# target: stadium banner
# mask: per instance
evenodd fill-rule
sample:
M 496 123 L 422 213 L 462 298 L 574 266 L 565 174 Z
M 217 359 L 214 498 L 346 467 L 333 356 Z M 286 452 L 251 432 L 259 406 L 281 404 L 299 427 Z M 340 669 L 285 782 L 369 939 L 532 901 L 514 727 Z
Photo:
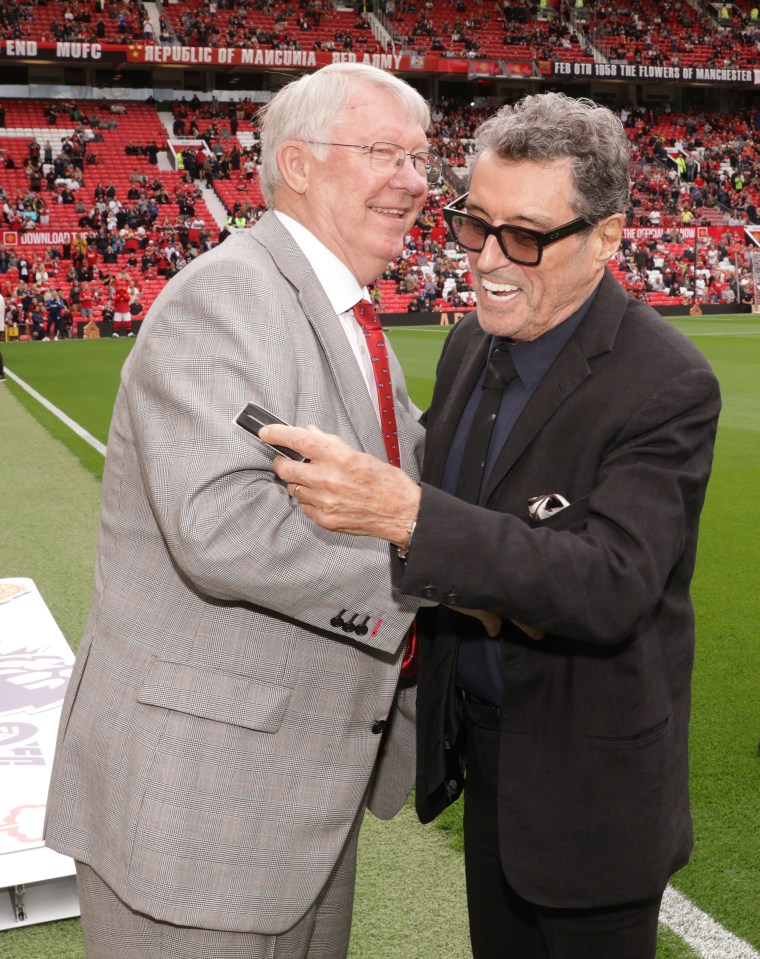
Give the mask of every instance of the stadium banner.
M 529 79 L 539 76 L 538 70 L 533 61 L 483 60 L 468 60 L 468 79 L 505 77 L 523 79 Z
M 208 47 L 150 44 L 141 41 L 128 44 L 113 44 L 84 41 L 62 41 L 0 40 L 0 59 L 17 59 L 45 61 L 63 60 L 68 61 L 119 62 L 184 66 L 250 66 L 255 67 L 317 69 L 334 62 L 362 62 L 394 72 L 426 71 L 436 73 L 441 58 L 412 56 L 395 53 L 357 53 L 345 51 L 281 50 L 262 46 L 240 47 Z M 447 72 L 466 72 L 469 61 L 465 60 L 458 68 Z
M 552 73 L 554 77 L 644 81 L 684 82 L 705 82 L 736 85 L 760 85 L 760 70 L 754 69 L 703 67 L 655 66 L 618 62 L 607 62 L 601 63 L 587 62 L 552 61 Z
M 0 231 L 0 243 L 7 248 L 42 247 L 57 246 L 69 243 L 76 236 L 90 237 L 93 231 L 84 229 L 69 231 L 41 230 L 17 231 Z M 677 226 L 673 228 L 685 240 L 693 240 L 695 236 L 717 240 L 727 233 L 731 234 L 735 241 L 742 240 L 745 232 L 743 227 L 733 226 L 701 226 L 697 227 Z M 626 239 L 659 238 L 671 231 L 662 227 L 626 227 L 623 234 Z
M 20 231 L 0 231 L 0 243 L 7 248 L 40 247 L 59 246 L 71 243 L 72 238 L 76 236 L 92 236 L 93 230 L 85 230 L 64 231 L 56 230 L 35 230 Z
M 74 861 L 43 846 L 43 827 L 52 762 L 63 700 L 75 657 L 32 580 L 20 578 L 0 579 L 0 765 L 3 787 L 0 797 L 0 930 L 79 915 Z
M 86 41 L 62 41 L 58 42 L 10 39 L 0 42 L 0 58 L 48 61 L 55 60 L 124 60 L 125 45 L 108 44 Z
M 507 77 L 517 79 L 525 79 L 540 77 L 540 70 L 534 61 L 499 60 L 502 69 L 501 75 Z
M 139 41 L 128 44 L 113 44 L 90 41 L 48 41 L 8 39 L 0 42 L 0 60 L 13 59 L 57 61 L 119 62 L 184 66 L 242 66 L 293 69 L 317 69 L 334 62 L 357 62 L 370 64 L 392 72 L 463 73 L 472 79 L 488 77 L 526 78 L 540 76 L 618 80 L 680 82 L 704 82 L 743 86 L 760 84 L 760 69 L 658 66 L 616 62 L 599 63 L 555 60 L 525 61 L 494 60 L 392 52 L 364 53 L 344 51 L 283 50 L 260 46 L 238 47 L 207 47 L 153 44 Z
M 624 239 L 660 239 L 665 234 L 676 232 L 685 240 L 705 239 L 719 240 L 727 234 L 730 234 L 735 242 L 744 240 L 745 230 L 743 226 L 701 226 L 693 227 L 678 225 L 672 228 L 656 227 L 625 227 L 623 233 Z
M 485 78 L 497 77 L 502 75 L 502 68 L 498 61 L 488 60 L 468 60 L 468 79 Z
M 308 50 L 283 50 L 260 46 L 246 47 L 214 47 L 166 46 L 137 43 L 126 46 L 127 63 L 153 63 L 165 65 L 242 66 L 281 68 L 317 69 L 335 62 L 360 62 L 395 72 L 409 69 L 409 57 L 400 54 L 388 53 L 359 54 L 342 51 L 331 52 Z

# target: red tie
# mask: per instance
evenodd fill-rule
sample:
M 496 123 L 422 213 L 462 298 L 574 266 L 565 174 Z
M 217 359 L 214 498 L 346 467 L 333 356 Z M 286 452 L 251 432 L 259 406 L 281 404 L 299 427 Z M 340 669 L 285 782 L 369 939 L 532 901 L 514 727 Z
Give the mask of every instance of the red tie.
M 400 467 L 397 427 L 386 343 L 380 322 L 370 301 L 362 300 L 352 308 L 357 321 L 363 330 L 371 360 L 377 391 L 383 437 L 388 461 L 392 465 Z M 401 678 L 412 679 L 416 676 L 416 628 L 413 622 L 409 631 L 407 645 L 401 667 Z
M 369 300 L 362 300 L 353 307 L 353 312 L 364 333 L 371 360 L 377 391 L 383 437 L 389 464 L 399 467 L 400 461 L 396 419 L 386 344 L 382 327 Z

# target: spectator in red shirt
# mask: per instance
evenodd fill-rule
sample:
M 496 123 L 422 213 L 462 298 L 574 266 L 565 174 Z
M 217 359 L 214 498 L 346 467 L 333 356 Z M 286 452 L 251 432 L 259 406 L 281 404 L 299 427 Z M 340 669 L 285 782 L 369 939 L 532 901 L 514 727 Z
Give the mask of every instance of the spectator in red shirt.
M 119 338 L 121 329 L 125 328 L 128 337 L 133 337 L 131 312 L 130 311 L 130 286 L 129 279 L 123 274 L 119 274 L 113 287 L 113 306 L 114 314 L 113 321 L 114 331 L 111 335 L 115 338 Z
M 91 281 L 94 277 L 94 273 L 98 258 L 98 254 L 94 245 L 89 245 L 85 254 L 85 266 L 87 277 L 87 279 Z
M 87 283 L 82 285 L 80 293 L 80 313 L 83 320 L 87 321 L 92 320 L 94 313 L 94 306 L 96 297 L 93 289 L 91 285 Z

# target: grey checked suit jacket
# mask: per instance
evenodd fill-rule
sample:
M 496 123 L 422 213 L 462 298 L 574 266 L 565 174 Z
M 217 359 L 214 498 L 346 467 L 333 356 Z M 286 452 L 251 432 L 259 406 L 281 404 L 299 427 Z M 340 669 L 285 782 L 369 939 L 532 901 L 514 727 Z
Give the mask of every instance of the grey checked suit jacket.
M 413 782 L 413 690 L 397 691 L 402 640 L 417 607 L 414 598 L 400 596 L 391 585 L 389 544 L 324 532 L 305 518 L 271 470 L 271 453 L 232 421 L 250 399 L 297 425 L 315 424 L 367 452 L 384 457 L 380 428 L 364 380 L 323 289 L 291 236 L 271 213 L 251 231 L 234 235 L 184 269 L 157 298 L 124 370 L 109 436 L 94 603 L 64 708 L 48 806 L 46 842 L 59 851 L 90 864 L 129 906 L 158 919 L 182 925 L 276 934 L 294 925 L 318 895 L 367 796 L 372 810 L 386 819 L 400 809 Z M 417 479 L 423 435 L 396 359 L 391 357 L 403 469 Z M 361 640 L 330 625 L 330 620 L 344 609 L 370 628 Z

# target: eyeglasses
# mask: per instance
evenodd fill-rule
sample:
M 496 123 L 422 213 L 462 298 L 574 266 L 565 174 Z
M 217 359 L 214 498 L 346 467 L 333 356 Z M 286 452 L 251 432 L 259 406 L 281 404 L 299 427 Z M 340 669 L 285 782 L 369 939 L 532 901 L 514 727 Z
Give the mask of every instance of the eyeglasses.
M 579 218 L 549 231 L 543 232 L 527 228 L 508 225 L 493 226 L 480 218 L 455 208 L 467 198 L 468 194 L 464 194 L 443 209 L 444 219 L 454 240 L 466 250 L 477 252 L 483 251 L 488 236 L 495 236 L 500 248 L 506 257 L 515 263 L 526 266 L 537 266 L 541 261 L 544 248 L 568 236 L 578 233 L 594 225 L 583 218 Z
M 319 141 L 307 141 L 311 144 L 344 147 L 348 147 L 361 150 L 370 157 L 370 164 L 372 168 L 382 172 L 392 173 L 401 168 L 407 155 L 411 158 L 415 169 L 418 174 L 424 175 L 430 184 L 436 183 L 441 177 L 443 166 L 443 159 L 434 153 L 428 152 L 408 153 L 401 145 L 380 141 L 376 142 L 371 145 L 338 143 Z

